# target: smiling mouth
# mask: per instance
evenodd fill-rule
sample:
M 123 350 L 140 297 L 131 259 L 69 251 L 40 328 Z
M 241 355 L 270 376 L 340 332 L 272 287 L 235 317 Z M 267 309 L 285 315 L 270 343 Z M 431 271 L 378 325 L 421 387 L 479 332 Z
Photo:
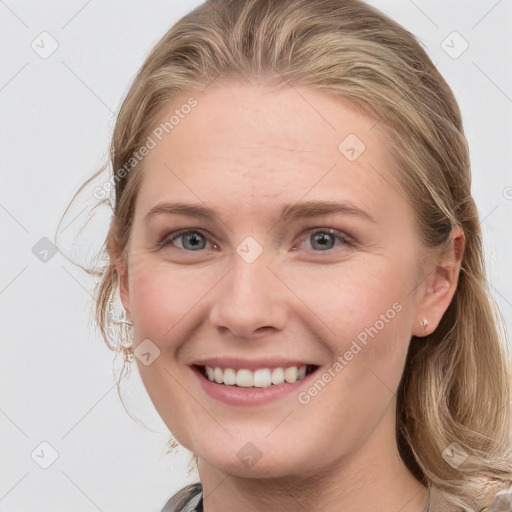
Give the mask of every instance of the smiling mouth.
M 238 369 L 193 365 L 198 372 L 206 379 L 218 385 L 251 388 L 266 388 L 299 381 L 305 378 L 316 371 L 320 367 L 316 365 L 309 365 L 273 368 L 262 368 L 254 371 L 247 369 Z

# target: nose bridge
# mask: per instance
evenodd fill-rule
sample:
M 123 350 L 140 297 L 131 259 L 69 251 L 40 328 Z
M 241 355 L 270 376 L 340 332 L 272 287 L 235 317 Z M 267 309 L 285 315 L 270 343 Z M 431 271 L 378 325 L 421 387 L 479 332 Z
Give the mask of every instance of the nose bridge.
M 219 288 L 210 315 L 210 320 L 215 327 L 229 329 L 236 337 L 245 338 L 252 336 L 255 331 L 263 327 L 271 327 L 277 329 L 282 329 L 286 321 L 285 287 L 270 268 L 272 263 L 271 251 L 265 250 L 253 237 L 247 237 L 236 248 L 233 256 L 231 269 L 223 279 L 223 284 Z

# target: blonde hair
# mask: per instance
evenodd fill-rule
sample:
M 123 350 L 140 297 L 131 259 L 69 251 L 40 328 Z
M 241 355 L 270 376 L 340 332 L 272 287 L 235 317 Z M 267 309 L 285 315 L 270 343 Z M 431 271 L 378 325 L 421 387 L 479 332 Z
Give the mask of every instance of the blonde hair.
M 242 79 L 267 86 L 307 85 L 347 99 L 357 108 L 377 118 L 389 136 L 389 149 L 395 161 L 397 177 L 414 208 L 420 240 L 428 248 L 447 248 L 453 226 L 460 226 L 466 241 L 457 288 L 453 298 L 436 330 L 426 338 L 412 339 L 397 397 L 396 437 L 401 459 L 420 482 L 436 491 L 443 510 L 486 511 L 491 495 L 512 482 L 511 434 L 512 430 L 511 390 L 512 374 L 503 321 L 488 288 L 484 265 L 481 230 L 475 203 L 472 197 L 469 153 L 455 96 L 415 37 L 392 19 L 359 0 L 210 0 L 190 12 L 172 27 L 152 50 L 133 82 L 119 112 L 110 147 L 115 193 L 109 236 L 102 248 L 108 262 L 99 272 L 95 318 L 108 347 L 119 352 L 129 350 L 111 340 L 107 306 L 119 287 L 115 261 L 126 261 L 126 250 L 144 164 L 130 158 L 144 143 L 162 109 L 180 93 L 204 88 L 214 80 Z M 446 462 L 443 456 L 456 442 L 468 457 L 456 468 Z M 126 162 L 133 162 L 127 172 Z

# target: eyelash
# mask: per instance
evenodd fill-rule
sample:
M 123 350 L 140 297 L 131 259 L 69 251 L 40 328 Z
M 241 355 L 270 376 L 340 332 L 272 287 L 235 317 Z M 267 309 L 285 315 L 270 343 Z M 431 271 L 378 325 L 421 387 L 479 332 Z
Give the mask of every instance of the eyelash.
M 177 239 L 184 235 L 189 234 L 199 233 L 208 241 L 210 241 L 208 236 L 200 229 L 185 229 L 169 233 L 162 238 L 157 244 L 156 249 L 162 249 L 170 245 Z M 311 228 L 306 231 L 312 236 L 319 233 L 323 234 L 327 234 L 335 237 L 342 241 L 344 246 L 351 247 L 355 246 L 355 241 L 348 235 L 341 231 L 331 228 Z M 176 249 L 186 252 L 202 252 L 201 250 L 195 251 L 180 248 L 176 246 Z M 330 249 L 327 249 L 323 251 L 312 251 L 317 253 L 328 252 L 332 252 L 334 248 Z M 304 239 L 308 239 L 307 235 Z

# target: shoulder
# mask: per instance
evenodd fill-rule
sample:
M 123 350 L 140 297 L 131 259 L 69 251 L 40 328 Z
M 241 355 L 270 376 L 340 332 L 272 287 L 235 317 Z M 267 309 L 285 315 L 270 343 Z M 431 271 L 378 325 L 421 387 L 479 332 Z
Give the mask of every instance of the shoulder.
M 165 504 L 160 512 L 194 512 L 202 497 L 202 487 L 200 483 L 195 483 L 186 486 L 174 494 Z

